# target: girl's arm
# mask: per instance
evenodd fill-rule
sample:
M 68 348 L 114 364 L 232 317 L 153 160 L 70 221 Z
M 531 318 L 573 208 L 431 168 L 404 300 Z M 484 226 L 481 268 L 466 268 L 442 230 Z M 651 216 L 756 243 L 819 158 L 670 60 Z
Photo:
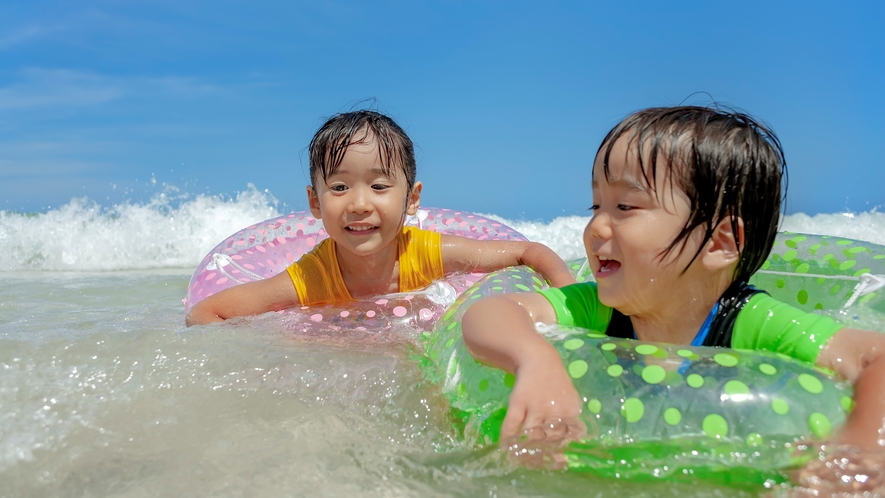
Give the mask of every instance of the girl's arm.
M 817 365 L 832 370 L 853 384 L 855 397 L 855 406 L 845 426 L 837 436 L 837 442 L 864 448 L 878 448 L 885 453 L 885 334 L 846 328 L 833 335 L 818 356 Z
M 283 272 L 268 279 L 250 282 L 228 288 L 201 301 L 192 308 L 185 318 L 186 326 L 218 322 L 237 316 L 249 316 L 282 309 L 300 304 L 297 292 L 287 272 Z
M 568 267 L 560 257 L 545 245 L 533 242 L 505 241 L 482 241 L 451 235 L 442 235 L 441 239 L 443 266 L 446 272 L 489 272 L 512 266 L 527 265 L 539 272 L 553 287 L 562 287 L 576 282 Z
M 521 430 L 544 426 L 547 430 L 552 426 L 560 433 L 547 433 L 547 437 L 578 438 L 586 434 L 586 427 L 578 417 L 582 410 L 582 403 L 557 351 L 534 327 L 534 322 L 555 323 L 556 319 L 552 305 L 541 294 L 525 293 L 494 296 L 482 299 L 468 309 L 461 322 L 465 344 L 470 352 L 477 360 L 515 374 L 516 379 L 501 432 L 502 441 L 516 435 Z

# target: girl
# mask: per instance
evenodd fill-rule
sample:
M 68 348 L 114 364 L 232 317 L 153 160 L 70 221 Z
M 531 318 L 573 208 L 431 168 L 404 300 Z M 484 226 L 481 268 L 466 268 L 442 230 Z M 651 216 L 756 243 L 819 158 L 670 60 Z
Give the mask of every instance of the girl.
M 314 136 L 309 146 L 311 185 L 307 187 L 309 206 L 314 217 L 321 220 L 329 237 L 282 273 L 271 278 L 229 288 L 198 303 L 186 317 L 187 326 L 215 322 L 238 316 L 253 315 L 299 305 L 327 304 L 391 293 L 416 291 L 447 274 L 458 272 L 487 272 L 514 265 L 528 265 L 539 271 L 555 287 L 576 282 L 564 262 L 546 246 L 533 242 L 480 241 L 403 226 L 407 215 L 413 215 L 418 211 L 422 184 L 416 181 L 416 166 L 412 141 L 391 118 L 374 111 L 363 110 L 336 115 L 328 120 Z
M 854 383 L 856 407 L 835 441 L 882 453 L 885 443 L 885 335 L 843 327 L 828 317 L 804 312 L 777 301 L 745 282 L 763 265 L 776 236 L 786 163 L 778 140 L 768 129 L 747 115 L 700 107 L 651 108 L 632 114 L 610 131 L 597 152 L 592 173 L 593 215 L 582 236 L 595 281 L 535 293 L 495 296 L 479 301 L 464 314 L 462 325 L 465 343 L 476 359 L 517 374 L 501 433 L 502 442 L 524 429 L 541 428 L 531 436 L 565 440 L 583 437 L 587 428 L 579 418 L 583 405 L 556 350 L 534 328 L 536 322 L 565 324 L 603 331 L 610 336 L 660 342 L 776 351 L 833 371 Z

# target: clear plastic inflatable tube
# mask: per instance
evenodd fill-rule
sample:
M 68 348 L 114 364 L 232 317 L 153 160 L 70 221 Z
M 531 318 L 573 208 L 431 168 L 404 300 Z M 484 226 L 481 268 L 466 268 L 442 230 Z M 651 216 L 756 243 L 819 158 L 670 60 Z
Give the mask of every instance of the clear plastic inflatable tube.
M 591 436 L 569 445 L 566 452 L 569 469 L 607 477 L 675 480 L 701 478 L 721 483 L 750 485 L 771 484 L 786 481 L 788 472 L 815 456 L 797 451 L 796 442 L 804 438 L 823 438 L 844 423 L 853 405 L 851 386 L 812 366 L 775 353 L 646 343 L 608 337 L 599 332 L 551 325 L 540 330 L 557 349 L 585 404 L 582 416 Z M 459 321 L 471 302 L 491 294 L 542 290 L 546 284 L 533 272 L 525 268 L 511 268 L 489 275 L 459 297 L 425 337 L 424 374 L 431 383 L 439 385 L 465 438 L 478 445 L 496 444 L 515 377 L 477 363 L 464 348 Z M 867 308 L 885 316 L 885 290 L 876 285 L 885 273 L 885 247 L 833 237 L 779 233 L 774 251 L 753 282 L 780 300 L 809 311 Z M 581 281 L 591 278 L 584 260 L 570 263 Z

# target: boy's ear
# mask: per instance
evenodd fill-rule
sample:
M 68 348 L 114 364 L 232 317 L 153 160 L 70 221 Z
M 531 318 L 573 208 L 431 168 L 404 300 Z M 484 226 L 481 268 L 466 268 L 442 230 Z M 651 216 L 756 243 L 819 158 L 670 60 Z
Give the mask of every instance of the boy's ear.
M 700 259 L 705 268 L 710 269 L 719 269 L 726 268 L 737 263 L 740 255 L 740 247 L 744 240 L 744 224 L 741 218 L 736 219 L 737 234 L 732 227 L 733 217 L 727 216 L 720 221 L 713 231 L 711 238 L 706 244 Z
M 322 217 L 319 200 L 316 191 L 312 186 L 308 185 L 306 188 L 308 199 L 310 211 L 313 217 L 320 220 Z
M 411 216 L 415 215 L 420 205 L 420 197 L 423 186 L 420 181 L 416 181 L 408 195 L 407 207 L 406 208 L 406 213 Z

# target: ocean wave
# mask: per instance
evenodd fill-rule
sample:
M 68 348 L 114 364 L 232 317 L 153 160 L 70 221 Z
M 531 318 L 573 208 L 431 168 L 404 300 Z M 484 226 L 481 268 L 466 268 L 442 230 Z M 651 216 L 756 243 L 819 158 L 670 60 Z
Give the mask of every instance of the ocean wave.
M 168 187 L 142 204 L 126 202 L 106 207 L 87 198 L 75 198 L 65 205 L 44 213 L 30 214 L 0 211 L 0 272 L 43 271 L 104 271 L 170 268 L 194 268 L 206 253 L 231 234 L 253 223 L 280 215 L 277 199 L 267 191 L 260 191 L 250 184 L 247 189 L 234 197 L 182 194 L 174 187 Z M 873 210 L 869 212 L 820 214 L 811 216 L 802 213 L 784 216 L 782 230 L 829 235 L 862 240 L 885 245 L 885 214 Z M 531 240 L 545 243 L 566 260 L 584 256 L 582 233 L 590 218 L 585 216 L 559 217 L 549 222 L 506 219 L 495 215 L 483 214 L 508 224 Z

